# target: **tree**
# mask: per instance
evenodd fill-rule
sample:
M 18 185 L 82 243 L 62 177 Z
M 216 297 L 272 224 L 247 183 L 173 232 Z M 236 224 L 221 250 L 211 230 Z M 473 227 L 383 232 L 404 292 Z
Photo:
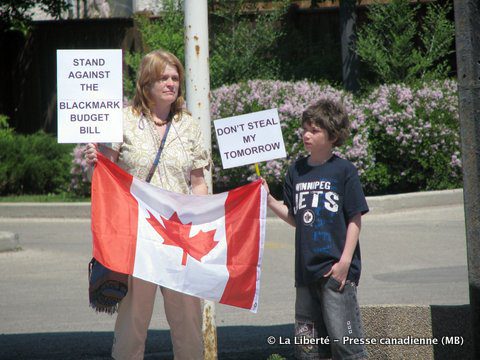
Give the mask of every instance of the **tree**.
M 431 3 L 426 6 L 426 13 L 421 23 L 417 21 L 417 14 L 421 5 L 411 5 L 408 0 L 393 0 L 389 3 L 372 5 L 368 12 L 368 22 L 358 31 L 357 52 L 360 58 L 375 76 L 377 82 L 386 83 L 403 82 L 407 83 L 420 79 L 444 78 L 448 76 L 449 68 L 447 55 L 454 51 L 450 49 L 454 38 L 454 24 L 446 17 L 451 8 L 451 4 L 442 5 Z
M 211 87 L 215 88 L 228 84 L 254 79 L 273 79 L 279 77 L 279 63 L 274 53 L 275 47 L 283 34 L 279 24 L 288 7 L 288 1 L 284 0 L 273 1 L 272 11 L 262 12 L 256 1 L 246 0 L 238 0 L 234 2 L 229 0 L 215 0 L 210 3 L 211 10 L 209 15 L 211 19 L 210 48 Z
M 134 95 L 136 76 L 141 60 L 146 53 L 161 48 L 169 51 L 176 55 L 184 65 L 184 14 L 181 10 L 183 6 L 183 0 L 164 0 L 163 4 L 163 8 L 159 19 L 151 19 L 148 13 L 139 13 L 133 16 L 136 27 L 140 33 L 142 42 L 142 51 L 138 52 L 129 52 L 125 53 L 125 61 L 129 68 L 129 73 L 124 78 L 124 91 L 126 96 L 130 98 Z
M 287 8 L 287 0 L 276 0 L 277 6 L 271 12 L 261 12 L 255 2 L 244 0 L 233 1 L 227 0 L 210 0 L 210 61 L 211 87 L 215 88 L 224 85 L 259 78 L 266 79 L 279 78 L 279 65 L 274 53 L 276 43 L 282 34 L 279 28 L 280 20 Z M 124 87 L 127 98 L 134 93 L 135 77 L 139 64 L 144 53 L 159 48 L 163 48 L 175 54 L 184 64 L 184 25 L 183 0 L 164 0 L 162 12 L 158 20 L 153 20 L 146 14 L 139 14 L 135 16 L 135 22 L 140 33 L 144 47 L 143 52 L 127 53 L 125 57 L 126 62 L 129 67 L 129 76 L 124 77 Z
M 66 0 L 2 0 L 2 4 L 0 6 L 0 22 L 4 28 L 4 30 L 16 30 L 20 31 L 25 35 L 27 34 L 30 28 L 31 16 L 31 10 L 36 7 L 37 7 L 53 17 L 57 19 L 61 18 L 62 12 L 68 10 L 70 6 Z

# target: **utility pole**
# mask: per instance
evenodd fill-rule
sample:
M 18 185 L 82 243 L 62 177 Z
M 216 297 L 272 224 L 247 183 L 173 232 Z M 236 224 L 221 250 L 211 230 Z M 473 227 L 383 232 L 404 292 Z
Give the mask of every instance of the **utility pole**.
M 480 0 L 454 0 L 456 39 L 457 73 L 458 81 L 460 126 L 462 147 L 462 155 L 466 233 L 468 273 L 472 329 L 473 359 L 480 359 L 480 184 L 479 180 L 480 174 Z
M 186 87 L 186 98 L 187 106 L 192 115 L 194 120 L 199 122 L 202 132 L 204 140 L 204 145 L 209 154 L 211 153 L 211 129 L 209 96 L 210 92 L 209 67 L 208 7 L 207 0 L 185 0 L 184 4 L 185 18 L 185 55 Z M 205 300 L 203 311 L 203 327 L 202 325 L 205 353 L 204 360 L 212 360 L 217 359 L 217 340 L 215 320 L 215 307 L 212 301 Z M 212 189 L 211 170 L 206 172 L 205 177 L 210 194 Z

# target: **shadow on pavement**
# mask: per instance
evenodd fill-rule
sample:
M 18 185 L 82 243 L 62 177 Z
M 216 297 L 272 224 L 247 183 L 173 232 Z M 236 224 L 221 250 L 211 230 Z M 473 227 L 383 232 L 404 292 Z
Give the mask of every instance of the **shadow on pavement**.
M 0 360 L 7 360 L 47 360 L 89 359 L 93 360 L 110 359 L 110 353 L 113 337 L 113 332 L 71 332 L 69 333 L 49 333 L 15 334 L 0 335 Z M 272 354 L 278 354 L 291 359 L 294 351 L 291 345 L 267 345 L 267 337 L 274 336 L 277 340 L 279 336 L 286 337 L 291 337 L 293 330 L 293 324 L 280 325 L 260 327 L 256 326 L 243 326 L 221 327 L 217 328 L 218 344 L 218 359 L 223 360 L 243 360 L 266 359 Z M 173 359 L 169 330 L 149 330 L 145 354 L 145 359 Z
M 432 337 L 438 339 L 439 343 L 430 347 L 424 345 L 414 346 L 387 346 L 383 345 L 367 346 L 371 359 L 383 359 L 432 358 L 436 360 L 472 359 L 472 349 L 469 305 L 453 306 L 433 306 L 427 307 L 387 307 L 370 308 L 372 322 L 370 330 L 368 320 L 365 328 L 370 331 L 371 336 L 402 338 L 417 332 L 417 336 Z M 80 359 L 99 360 L 110 359 L 110 353 L 114 332 L 71 332 L 69 333 L 45 333 L 0 335 L 0 360 L 73 360 Z M 218 344 L 218 360 L 266 360 L 271 354 L 278 354 L 288 359 L 293 359 L 293 345 L 278 344 L 280 337 L 293 339 L 293 324 L 270 326 L 234 326 L 217 328 Z M 144 359 L 155 359 L 164 360 L 173 358 L 169 330 L 149 330 Z M 266 340 L 270 337 L 275 338 L 275 344 L 269 345 Z M 377 329 L 382 329 L 387 332 L 383 333 Z M 422 316 L 428 320 L 422 322 Z M 403 314 L 398 319 L 397 314 Z M 366 311 L 362 311 L 365 317 Z

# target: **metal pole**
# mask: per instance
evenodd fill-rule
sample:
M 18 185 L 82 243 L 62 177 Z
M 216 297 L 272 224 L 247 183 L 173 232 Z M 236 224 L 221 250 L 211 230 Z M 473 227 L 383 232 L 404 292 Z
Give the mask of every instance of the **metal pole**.
M 207 0 L 185 0 L 185 53 L 186 87 L 186 98 L 189 111 L 191 111 L 195 120 L 199 121 L 204 138 L 204 144 L 207 151 L 211 152 L 211 133 L 209 96 L 210 92 L 209 65 L 208 21 L 208 13 Z M 211 174 L 209 171 L 207 183 L 211 190 Z
M 480 359 L 480 185 L 479 181 L 480 173 L 480 0 L 454 0 L 456 39 L 457 73 L 458 80 L 460 127 L 461 131 L 465 218 L 466 226 L 467 257 L 472 328 L 473 359 Z
M 204 140 L 205 149 L 211 154 L 211 133 L 209 96 L 210 90 L 209 72 L 208 19 L 208 7 L 207 0 L 185 0 L 184 4 L 185 18 L 185 59 L 186 81 L 186 96 L 187 106 L 194 119 L 200 123 Z M 209 301 L 204 301 L 203 316 L 203 335 L 205 351 L 204 359 L 209 360 L 217 359 L 217 341 L 215 319 L 215 307 L 213 302 Z M 207 171 L 205 175 L 209 192 L 211 192 L 212 186 L 212 182 L 211 171 Z

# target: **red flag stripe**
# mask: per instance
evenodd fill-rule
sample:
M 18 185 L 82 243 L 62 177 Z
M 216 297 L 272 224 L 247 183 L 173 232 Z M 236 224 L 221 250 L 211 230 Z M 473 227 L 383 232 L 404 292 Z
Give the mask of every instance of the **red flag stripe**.
M 252 308 L 255 297 L 257 278 L 257 268 L 259 259 L 260 243 L 260 218 L 259 213 L 261 198 L 261 182 L 260 180 L 230 191 L 225 204 L 225 224 L 227 243 L 227 268 L 230 275 L 220 302 L 226 304 L 248 309 Z M 252 189 L 256 187 L 256 191 Z
M 138 201 L 131 195 L 130 188 L 133 180 L 132 176 L 104 157 L 99 154 L 92 181 L 92 206 L 91 213 L 92 221 L 91 225 L 93 237 L 93 256 L 107 268 L 121 273 L 132 274 L 134 266 L 138 224 Z

